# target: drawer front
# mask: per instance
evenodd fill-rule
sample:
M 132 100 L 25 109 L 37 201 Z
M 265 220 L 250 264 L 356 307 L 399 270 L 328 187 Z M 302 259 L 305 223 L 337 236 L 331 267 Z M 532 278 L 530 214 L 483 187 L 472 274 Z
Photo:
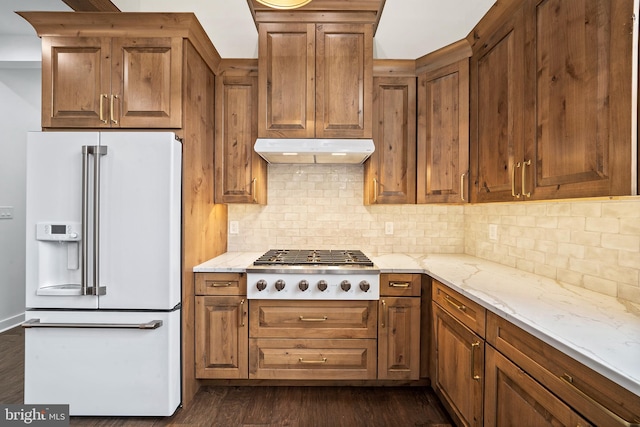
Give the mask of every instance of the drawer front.
M 470 329 L 480 336 L 484 338 L 485 334 L 486 316 L 486 312 L 485 308 L 446 286 L 436 280 L 433 280 L 432 293 L 432 299 L 446 311 Z
M 227 296 L 234 295 L 246 295 L 247 286 L 245 273 L 195 273 L 195 290 L 197 295 Z
M 577 361 L 493 313 L 487 315 L 487 341 L 513 362 L 595 425 L 618 426 L 640 424 L 640 398 Z
M 312 340 L 298 339 L 257 339 L 251 338 L 250 343 L 249 379 L 274 379 L 331 380 L 376 379 L 376 340 L 368 339 L 335 340 L 319 339 Z
M 251 300 L 250 305 L 250 337 L 255 338 L 328 338 L 337 339 L 360 338 L 375 338 L 377 334 L 377 301 L 285 301 Z
M 384 273 L 380 275 L 380 296 L 421 296 L 421 274 Z

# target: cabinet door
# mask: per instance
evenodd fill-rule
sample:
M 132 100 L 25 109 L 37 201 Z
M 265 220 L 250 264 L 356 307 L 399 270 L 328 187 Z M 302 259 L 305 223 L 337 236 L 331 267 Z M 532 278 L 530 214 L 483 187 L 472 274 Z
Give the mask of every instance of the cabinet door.
M 394 379 L 417 380 L 420 374 L 420 298 L 412 297 L 383 297 L 380 301 L 380 309 L 378 336 L 378 379 Z
M 182 121 L 182 103 L 181 99 L 182 83 L 182 38 L 114 38 L 112 49 L 112 89 L 110 102 L 112 126 L 131 128 L 180 128 Z
M 365 204 L 410 204 L 415 203 L 416 149 L 416 121 L 415 117 L 416 103 L 416 78 L 390 77 L 375 77 L 374 82 L 373 111 L 373 137 L 375 145 L 375 150 L 365 165 Z
M 471 61 L 471 97 L 470 134 L 471 202 L 494 201 L 508 201 L 520 198 L 519 178 L 522 170 L 521 162 L 523 142 L 524 70 L 524 37 L 525 33 L 522 7 L 505 24 L 485 39 L 477 42 Z
M 247 314 L 245 297 L 239 296 L 211 297 L 207 296 L 196 296 L 196 378 L 214 378 L 233 379 L 248 378 L 248 328 L 246 322 Z
M 527 26 L 535 40 L 530 56 L 535 59 L 527 89 L 528 99 L 535 99 L 535 107 L 528 103 L 525 117 L 529 122 L 527 129 L 526 150 L 523 159 L 527 168 L 523 173 L 523 194 L 539 199 L 631 194 L 632 79 L 632 27 L 633 2 L 614 2 L 607 0 L 529 0 L 526 13 Z
M 465 59 L 454 64 L 420 75 L 418 79 L 418 120 L 417 203 L 455 203 L 468 201 L 469 125 L 469 60 Z
M 314 138 L 315 131 L 315 24 L 259 24 L 259 53 L 258 57 L 259 77 L 259 97 L 258 136 L 269 138 Z
M 111 127 L 108 119 L 109 97 L 111 92 L 109 60 L 111 51 L 111 38 L 62 37 L 42 37 L 43 56 L 42 69 L 42 127 L 85 128 Z
M 316 29 L 316 94 L 315 135 L 319 138 L 372 138 L 372 117 L 373 51 L 373 37 L 372 26 L 367 24 L 317 24 Z
M 267 173 L 266 162 L 252 149 L 257 136 L 257 78 L 252 76 L 222 76 L 216 77 L 215 140 L 215 203 L 266 203 L 266 183 Z
M 433 304 L 434 346 L 435 351 L 432 383 L 436 391 L 450 411 L 454 418 L 458 420 L 458 425 L 479 427 L 483 425 L 483 385 L 484 351 L 485 345 L 483 340 L 452 317 L 437 304 Z
M 490 346 L 486 346 L 486 362 L 485 373 L 486 377 L 485 390 L 485 425 L 498 427 L 505 426 L 511 426 L 516 419 L 518 427 L 569 426 L 587 426 L 591 425 L 560 400 L 505 357 Z

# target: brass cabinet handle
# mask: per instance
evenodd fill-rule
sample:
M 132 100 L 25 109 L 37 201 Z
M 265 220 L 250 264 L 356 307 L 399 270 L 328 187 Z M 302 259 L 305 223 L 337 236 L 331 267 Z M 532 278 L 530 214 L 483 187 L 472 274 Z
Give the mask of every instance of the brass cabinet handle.
M 323 322 L 329 319 L 328 318 L 326 315 L 321 318 L 305 318 L 303 315 L 299 316 L 299 320 L 305 322 Z
M 246 300 L 242 299 L 239 304 L 239 324 L 242 328 L 243 327 L 245 326 L 244 315 L 244 307 L 245 301 Z
M 559 378 L 565 383 L 571 387 L 576 393 L 586 400 L 592 405 L 604 412 L 618 423 L 626 427 L 640 427 L 640 423 L 638 419 L 631 421 L 626 420 L 610 410 L 590 396 L 573 384 L 573 377 L 567 373 L 563 373 Z
M 524 197 L 531 197 L 531 193 L 530 191 L 525 193 L 526 189 L 526 166 L 527 166 L 531 165 L 531 161 L 530 159 L 522 163 L 522 181 L 521 179 L 522 185 L 521 189 Z
M 467 173 L 465 172 L 461 174 L 460 179 L 460 193 L 461 201 L 465 202 L 464 189 L 464 180 L 465 176 Z
M 231 286 L 231 282 L 225 282 L 227 283 L 219 282 L 212 282 L 210 286 L 213 287 L 229 287 Z
M 467 307 L 463 304 L 461 304 L 456 301 L 448 295 L 445 294 L 445 301 L 446 301 L 453 306 L 459 310 L 467 312 L 466 311 Z
M 388 315 L 388 308 L 385 300 L 381 300 L 382 308 L 382 312 L 381 327 L 384 328 L 386 327 Z
M 389 285 L 390 287 L 401 288 L 407 288 L 411 285 L 410 284 L 409 282 L 390 282 Z
M 378 180 L 375 178 L 373 178 L 374 195 L 373 202 L 374 204 L 377 203 L 378 193 Z
M 253 203 L 257 203 L 256 190 L 257 182 L 257 178 L 253 178 L 252 181 L 252 188 L 251 192 L 253 199 Z
M 471 344 L 471 375 L 473 380 L 479 381 L 481 377 L 480 376 L 475 374 L 475 349 L 480 347 L 480 342 L 476 342 Z
M 516 198 L 518 198 L 520 197 L 520 193 L 515 194 L 515 178 L 516 170 L 518 167 L 519 169 L 521 164 L 519 161 L 514 167 L 512 173 L 512 180 L 511 185 L 512 183 L 512 196 Z
M 327 358 L 325 357 L 320 360 L 304 360 L 304 358 L 300 357 L 299 359 L 299 363 L 310 364 L 323 364 L 327 362 Z
M 104 117 L 104 110 L 103 106 L 104 102 L 103 101 L 108 98 L 108 94 L 100 94 L 99 107 L 99 117 L 100 121 L 104 124 L 108 124 L 108 120 Z
M 118 121 L 119 120 L 115 119 L 114 110 L 114 99 L 118 99 L 118 95 L 111 95 L 110 110 L 110 118 L 112 123 L 116 125 L 118 125 Z

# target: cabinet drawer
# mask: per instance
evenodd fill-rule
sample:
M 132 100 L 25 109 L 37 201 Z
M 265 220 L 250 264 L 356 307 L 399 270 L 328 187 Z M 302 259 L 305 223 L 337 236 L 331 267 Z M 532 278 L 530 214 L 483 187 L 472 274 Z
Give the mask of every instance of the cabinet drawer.
M 255 338 L 331 338 L 335 339 L 358 338 L 375 338 L 377 333 L 377 301 L 297 301 L 251 300 L 250 305 L 250 337 Z
M 421 274 L 413 274 L 385 273 L 380 275 L 380 296 L 421 296 Z
M 437 303 L 450 314 L 474 332 L 484 338 L 485 334 L 486 314 L 485 308 L 474 302 L 457 292 L 437 281 L 433 279 L 432 296 L 433 301 Z
M 306 379 L 310 380 L 331 379 L 376 379 L 376 340 L 372 339 L 333 340 L 325 339 L 259 339 L 251 338 L 250 343 L 250 379 Z
M 246 295 L 246 275 L 243 273 L 195 273 L 195 289 L 197 295 L 211 295 L 215 296 L 230 295 Z
M 493 313 L 487 313 L 487 341 L 532 377 L 595 425 L 608 426 L 640 423 L 640 398 L 577 361 Z

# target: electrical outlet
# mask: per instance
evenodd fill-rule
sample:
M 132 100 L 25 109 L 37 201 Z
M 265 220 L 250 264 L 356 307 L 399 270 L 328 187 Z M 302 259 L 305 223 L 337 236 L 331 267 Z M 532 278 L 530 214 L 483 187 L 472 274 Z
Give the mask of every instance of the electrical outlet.
M 0 219 L 12 219 L 14 214 L 14 207 L 12 206 L 3 206 L 1 207 L 0 208 Z
M 239 225 L 238 221 L 230 221 L 229 226 L 229 233 L 232 234 L 239 234 Z
M 497 224 L 489 224 L 489 239 L 494 241 L 497 240 L 498 236 L 497 237 L 498 229 Z
M 394 226 L 393 222 L 385 222 L 385 234 L 388 235 L 393 235 L 394 231 Z

